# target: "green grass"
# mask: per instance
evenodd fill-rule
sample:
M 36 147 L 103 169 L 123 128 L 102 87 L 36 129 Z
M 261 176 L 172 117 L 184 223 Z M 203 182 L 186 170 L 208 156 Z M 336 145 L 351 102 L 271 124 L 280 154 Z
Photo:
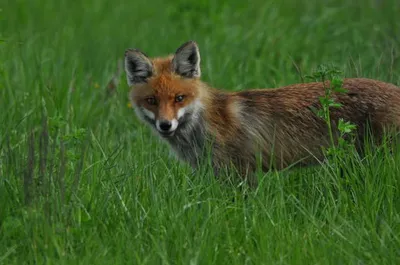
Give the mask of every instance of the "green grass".
M 222 184 L 204 170 L 192 175 L 191 169 L 168 156 L 168 148 L 138 121 L 128 104 L 126 79 L 123 72 L 116 94 L 107 98 L 105 88 L 126 48 L 133 47 L 141 49 L 151 57 L 174 52 L 182 42 L 192 39 L 197 41 L 201 50 L 203 79 L 216 87 L 236 90 L 254 87 L 274 87 L 300 82 L 321 63 L 334 63 L 344 71 L 346 77 L 365 77 L 378 79 L 400 85 L 400 1 L 260 1 L 194 1 L 109 1 L 101 0 L 73 1 L 37 1 L 7 0 L 0 3 L 0 197 L 0 264 L 400 264 L 400 151 L 390 155 L 386 150 L 372 150 L 364 160 L 350 153 L 343 161 L 343 176 L 336 174 L 338 165 L 331 163 L 303 170 L 260 173 L 261 186 L 244 198 L 239 188 L 228 184 Z

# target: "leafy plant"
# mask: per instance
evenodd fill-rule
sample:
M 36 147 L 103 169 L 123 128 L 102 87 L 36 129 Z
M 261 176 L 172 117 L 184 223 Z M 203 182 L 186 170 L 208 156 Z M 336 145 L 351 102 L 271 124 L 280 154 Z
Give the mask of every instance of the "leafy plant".
M 323 64 L 318 67 L 316 71 L 305 77 L 315 81 L 319 81 L 323 83 L 325 94 L 318 99 L 321 105 L 321 109 L 312 108 L 315 114 L 326 122 L 328 129 L 329 137 L 331 146 L 330 146 L 325 150 L 326 156 L 342 156 L 349 150 L 354 147 L 354 143 L 351 138 L 346 136 L 352 136 L 355 129 L 356 129 L 356 125 L 344 120 L 343 118 L 339 118 L 337 128 L 339 133 L 336 142 L 335 137 L 336 133 L 333 128 L 330 110 L 332 108 L 338 108 L 343 107 L 341 103 L 335 101 L 334 96 L 335 93 L 347 93 L 347 90 L 343 86 L 343 79 L 341 76 L 342 72 L 337 68 L 331 65 L 325 65 Z

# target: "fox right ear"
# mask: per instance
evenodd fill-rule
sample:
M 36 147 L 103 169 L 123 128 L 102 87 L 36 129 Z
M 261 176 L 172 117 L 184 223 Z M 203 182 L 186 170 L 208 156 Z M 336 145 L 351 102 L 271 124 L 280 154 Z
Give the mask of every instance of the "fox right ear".
M 149 58 L 145 54 L 140 51 L 136 49 L 127 49 L 125 52 L 125 70 L 127 77 L 127 81 L 129 86 L 142 83 L 146 83 L 148 78 L 152 75 L 153 71 L 153 67 L 151 62 Z
M 174 57 L 172 61 L 174 72 L 181 76 L 188 78 L 196 78 L 200 77 L 201 73 L 200 66 L 200 56 L 199 49 L 196 42 L 192 41 L 188 41 L 179 47 L 175 53 Z

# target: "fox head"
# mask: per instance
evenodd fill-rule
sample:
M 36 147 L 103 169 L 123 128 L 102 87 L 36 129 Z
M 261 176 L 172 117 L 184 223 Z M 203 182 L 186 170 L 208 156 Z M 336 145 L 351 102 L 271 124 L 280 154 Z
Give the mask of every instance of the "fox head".
M 195 122 L 202 105 L 199 99 L 201 95 L 200 66 L 200 53 L 197 45 L 194 41 L 189 41 L 180 46 L 173 55 L 163 58 L 150 58 L 145 54 L 137 49 L 127 49 L 125 52 L 125 70 L 128 84 L 132 89 L 130 95 L 130 99 L 137 114 L 140 118 L 151 125 L 162 137 L 172 137 L 184 125 Z

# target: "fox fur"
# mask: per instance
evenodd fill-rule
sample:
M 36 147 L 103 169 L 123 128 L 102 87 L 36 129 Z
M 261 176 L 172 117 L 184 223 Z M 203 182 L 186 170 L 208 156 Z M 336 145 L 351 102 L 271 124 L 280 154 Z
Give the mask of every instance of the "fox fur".
M 250 177 L 257 167 L 257 155 L 261 154 L 263 170 L 269 170 L 272 164 L 275 169 L 282 169 L 295 163 L 302 165 L 312 164 L 323 157 L 322 147 L 327 147 L 330 142 L 326 123 L 311 110 L 320 107 L 319 98 L 324 95 L 324 83 L 318 82 L 296 84 L 274 89 L 253 89 L 236 92 L 229 92 L 213 88 L 201 80 L 200 55 L 198 45 L 192 40 L 181 45 L 174 54 L 159 58 L 150 58 L 138 49 L 127 49 L 125 53 L 125 68 L 128 84 L 131 88 L 130 99 L 138 117 L 147 124 L 168 143 L 180 159 L 190 164 L 193 168 L 197 168 L 206 157 L 206 146 L 210 146 L 211 162 L 216 174 L 223 168 L 233 165 L 243 178 Z M 386 127 L 400 128 L 400 89 L 395 85 L 375 80 L 360 78 L 344 79 L 343 87 L 349 92 L 342 94 L 333 94 L 335 101 L 341 103 L 343 107 L 330 109 L 331 121 L 335 127 L 340 117 L 357 125 L 357 139 L 363 141 L 368 124 L 374 137 L 380 139 Z

